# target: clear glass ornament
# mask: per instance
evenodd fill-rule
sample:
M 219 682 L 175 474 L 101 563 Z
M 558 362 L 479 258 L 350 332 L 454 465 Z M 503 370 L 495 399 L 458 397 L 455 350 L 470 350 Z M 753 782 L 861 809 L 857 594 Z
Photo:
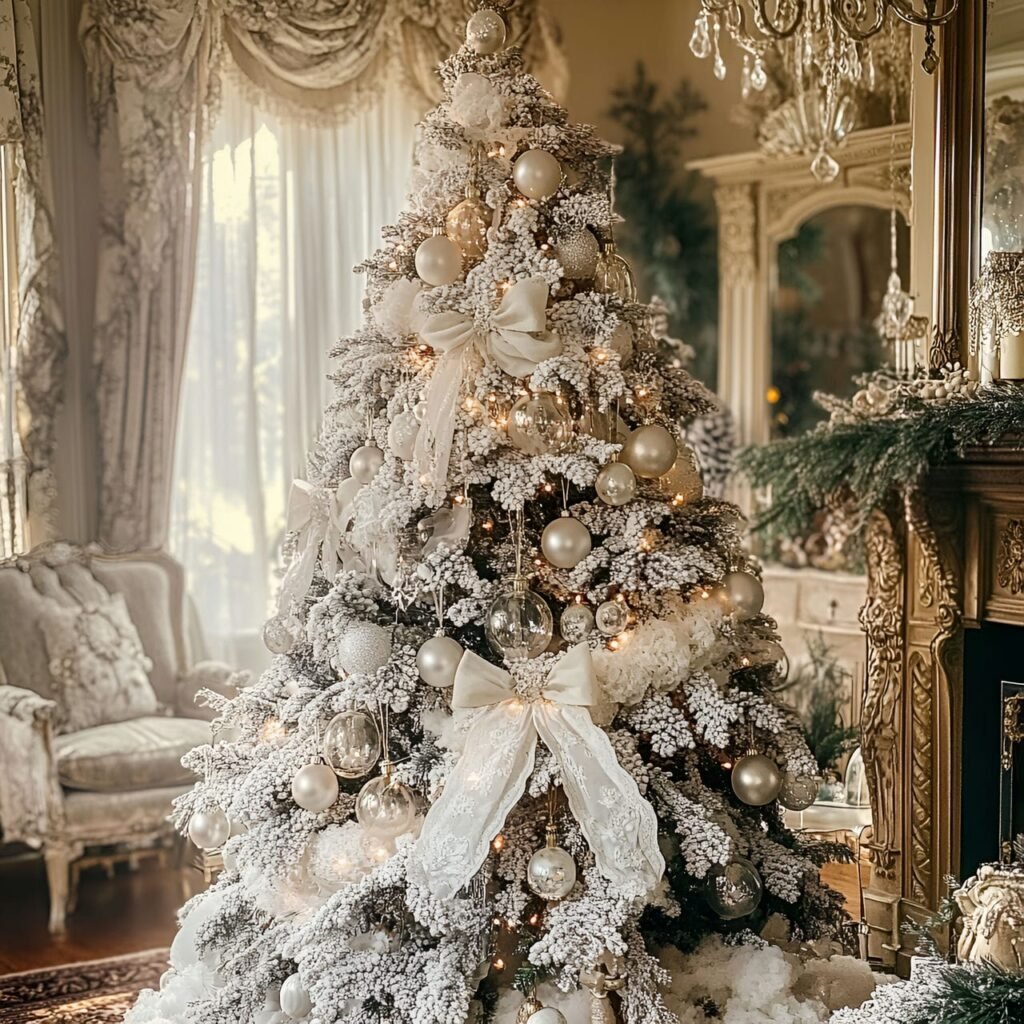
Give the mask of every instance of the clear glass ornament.
M 601 604 L 596 611 L 595 622 L 598 629 L 603 635 L 614 636 L 624 631 L 628 625 L 629 611 L 628 607 L 624 601 L 610 600 Z
M 485 635 L 493 650 L 504 658 L 514 660 L 534 658 L 547 648 L 553 637 L 553 617 L 550 609 L 544 599 L 529 589 L 525 579 L 515 577 L 492 602 L 485 621 Z
M 466 43 L 476 53 L 482 55 L 494 54 L 504 46 L 507 30 L 505 23 L 500 14 L 489 8 L 483 8 L 471 15 L 468 21 L 466 29 Z
M 294 648 L 297 642 L 297 624 L 284 615 L 275 615 L 264 624 L 262 632 L 262 637 L 265 647 L 273 654 L 287 654 Z
M 338 774 L 345 778 L 352 779 L 367 775 L 377 762 L 381 753 L 381 739 L 379 730 L 373 717 L 365 711 L 350 710 L 337 714 L 328 725 L 323 735 L 322 751 L 325 758 Z
M 683 444 L 672 468 L 660 480 L 660 485 L 663 491 L 679 504 L 687 504 L 701 498 L 704 492 L 702 476 L 695 451 L 689 445 Z
M 464 199 L 447 214 L 445 222 L 445 232 L 448 238 L 458 245 L 468 266 L 474 265 L 482 259 L 487 249 L 487 231 L 491 224 L 493 211 L 481 198 L 480 190 L 473 183 L 466 186 Z
M 541 391 L 522 396 L 513 406 L 509 415 L 507 429 L 509 439 L 516 448 L 530 455 L 541 455 L 560 449 L 572 438 L 573 422 L 566 403 L 551 392 Z
M 598 261 L 594 273 L 594 287 L 597 292 L 616 296 L 626 302 L 636 302 L 637 291 L 634 277 L 628 263 L 616 252 L 614 243 L 608 242 Z
M 882 301 L 882 314 L 894 336 L 907 325 L 913 313 L 913 298 L 903 290 L 901 279 L 897 271 L 893 270 L 890 274 L 887 283 L 887 288 Z
M 537 895 L 547 900 L 559 900 L 569 895 L 575 885 L 577 875 L 575 862 L 567 851 L 555 845 L 552 837 L 545 847 L 535 852 L 528 863 L 527 880 L 530 889 Z
M 415 796 L 410 788 L 393 777 L 388 769 L 383 774 L 369 781 L 362 788 L 356 800 L 356 818 L 366 831 L 375 837 L 393 837 L 409 832 L 415 820 L 417 811 Z
M 586 605 L 579 603 L 573 603 L 565 608 L 560 617 L 559 626 L 561 635 L 566 642 L 573 644 L 581 642 L 588 637 L 595 626 L 595 619 L 593 611 Z
M 621 506 L 629 502 L 637 495 L 637 483 L 635 474 L 629 466 L 621 462 L 614 462 L 605 466 L 599 471 L 595 484 L 595 490 L 601 501 L 614 507 Z
M 757 91 L 763 91 L 766 87 L 768 83 L 768 79 L 765 67 L 762 58 L 759 56 L 754 60 L 750 75 L 750 83 L 753 89 Z
M 848 763 L 845 775 L 845 789 L 847 802 L 852 806 L 863 807 L 871 806 L 868 790 L 866 774 L 861 747 L 857 747 L 853 752 Z
M 712 910 L 725 920 L 732 920 L 752 914 L 760 904 L 763 893 L 763 883 L 755 866 L 746 858 L 736 857 L 724 865 L 714 864 L 705 877 L 705 897 Z
M 817 797 L 819 785 L 819 780 L 813 776 L 788 773 L 784 778 L 778 798 L 779 803 L 786 809 L 799 812 L 804 810 L 813 804 Z

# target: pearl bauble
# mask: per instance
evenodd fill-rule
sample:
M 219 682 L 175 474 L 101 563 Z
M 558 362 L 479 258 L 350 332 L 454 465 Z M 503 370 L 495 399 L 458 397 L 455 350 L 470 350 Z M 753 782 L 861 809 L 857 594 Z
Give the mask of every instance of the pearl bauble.
M 300 769 L 293 778 L 291 788 L 292 797 L 297 804 L 304 809 L 316 813 L 325 810 L 335 802 L 339 793 L 338 779 L 333 769 L 323 764 L 309 764 Z
M 598 496 L 604 503 L 613 506 L 621 506 L 629 502 L 636 496 L 637 488 L 636 476 L 631 468 L 624 463 L 614 462 L 605 466 L 599 471 L 595 484 L 595 489 Z
M 759 873 L 750 861 L 742 857 L 735 857 L 725 865 L 716 864 L 711 867 L 705 877 L 705 897 L 710 907 L 724 920 L 731 920 L 748 915 L 757 909 L 762 897 L 763 886 Z
M 590 554 L 592 541 L 589 531 L 579 520 L 569 516 L 563 516 L 548 524 L 543 531 L 541 539 L 541 549 L 546 559 L 556 568 L 571 569 Z
M 366 831 L 377 837 L 394 837 L 409 831 L 415 819 L 417 811 L 414 793 L 408 786 L 389 775 L 381 775 L 367 782 L 360 791 L 356 803 L 356 818 Z
M 309 995 L 298 973 L 295 973 L 286 978 L 281 987 L 280 994 L 280 1003 L 282 1011 L 293 1019 L 305 1018 L 312 1010 L 312 1003 Z
M 623 632 L 628 624 L 629 608 L 623 601 L 611 600 L 603 603 L 598 607 L 595 617 L 595 622 L 599 632 L 607 636 L 613 636 Z
M 558 240 L 554 248 L 554 255 L 562 266 L 566 278 L 575 280 L 589 279 L 593 276 L 600 252 L 600 247 L 594 234 L 587 228 L 566 235 Z
M 356 448 L 349 459 L 349 470 L 352 478 L 356 479 L 361 484 L 370 484 L 384 463 L 384 454 L 381 449 L 374 444 L 369 443 Z
M 575 603 L 566 607 L 561 614 L 559 625 L 561 635 L 565 641 L 572 644 L 580 642 L 588 637 L 595 626 L 594 614 L 587 605 Z
M 447 237 L 458 246 L 466 262 L 472 266 L 484 257 L 487 247 L 487 230 L 491 224 L 494 211 L 481 200 L 479 190 L 474 186 L 469 186 L 464 200 L 455 206 L 446 216 L 445 229 Z
M 562 899 L 571 892 L 576 882 L 576 865 L 571 855 L 565 850 L 556 846 L 546 846 L 534 853 L 528 864 L 527 873 L 527 881 L 530 889 L 537 895 L 548 900 Z
M 456 640 L 443 635 L 432 637 L 423 643 L 417 653 L 417 666 L 421 677 L 428 685 L 439 688 L 446 688 L 453 685 L 456 671 L 465 651 Z
M 513 178 L 518 190 L 531 199 L 544 200 L 553 196 L 560 186 L 562 171 L 558 160 L 548 152 L 538 149 L 530 149 L 519 156 L 513 167 Z
M 390 661 L 392 647 L 390 631 L 376 624 L 368 622 L 357 622 L 347 626 L 337 641 L 335 655 L 331 662 L 335 668 L 349 674 L 371 675 Z
M 509 588 L 500 593 L 492 602 L 485 621 L 485 635 L 492 648 L 497 654 L 512 660 L 534 658 L 547 648 L 553 637 L 553 617 L 549 607 L 542 597 L 527 588 L 524 580 L 514 580 Z
M 415 265 L 418 276 L 429 285 L 438 286 L 451 284 L 458 279 L 462 271 L 462 253 L 458 245 L 444 235 L 434 235 L 420 243 L 415 256 Z
M 648 424 L 633 431 L 626 440 L 620 456 L 621 461 L 630 466 L 637 476 L 652 479 L 663 476 L 673 468 L 678 452 L 678 447 L 674 437 L 665 427 L 658 424 Z
M 476 53 L 482 55 L 494 54 L 504 46 L 507 32 L 505 22 L 495 10 L 485 8 L 477 11 L 468 19 L 466 30 L 466 44 Z
M 782 776 L 776 763 L 766 756 L 758 753 L 749 753 L 738 759 L 733 767 L 731 775 L 731 785 L 736 796 L 744 803 L 750 806 L 764 806 L 775 800 L 779 795 L 783 781 Z
M 541 455 L 560 449 L 572 438 L 573 422 L 566 404 L 551 392 L 541 391 L 522 396 L 513 405 L 509 415 L 507 430 L 509 439 L 516 448 L 529 455 Z
M 526 1020 L 526 1024 L 567 1024 L 566 1018 L 560 1011 L 553 1007 L 542 1007 L 530 1015 Z
M 414 455 L 416 441 L 419 430 L 419 424 L 412 410 L 404 410 L 398 414 L 388 427 L 388 444 L 393 454 L 404 461 L 411 461 Z
M 728 599 L 738 620 L 743 621 L 750 619 L 758 615 L 763 605 L 764 599 L 764 590 L 762 584 L 750 573 L 739 571 L 734 571 L 727 574 L 723 581 Z
M 188 828 L 188 836 L 196 846 L 205 850 L 214 850 L 222 846 L 230 836 L 230 822 L 221 808 L 215 806 L 208 809 L 194 812 L 189 819 Z
M 339 713 L 331 720 L 324 733 L 322 748 L 324 756 L 337 773 L 347 779 L 357 778 L 367 775 L 379 759 L 381 752 L 381 739 L 379 730 L 373 717 L 365 711 L 350 710 Z
M 788 773 L 784 777 L 778 798 L 779 803 L 786 809 L 797 812 L 802 811 L 811 806 L 816 800 L 819 787 L 819 780 L 813 776 Z

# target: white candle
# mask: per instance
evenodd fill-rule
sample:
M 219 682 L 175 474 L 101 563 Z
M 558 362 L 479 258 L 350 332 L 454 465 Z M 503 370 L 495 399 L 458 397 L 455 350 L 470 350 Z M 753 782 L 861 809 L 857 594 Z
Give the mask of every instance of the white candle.
M 999 362 L 999 377 L 1008 380 L 1024 380 L 1024 332 L 1019 332 L 1014 334 L 1006 335 L 1001 339 L 1001 350 Z

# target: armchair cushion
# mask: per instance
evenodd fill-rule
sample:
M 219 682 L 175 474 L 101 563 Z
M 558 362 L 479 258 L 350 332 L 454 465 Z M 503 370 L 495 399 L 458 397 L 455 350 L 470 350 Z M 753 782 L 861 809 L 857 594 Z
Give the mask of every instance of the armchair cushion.
M 0 821 L 4 839 L 8 841 L 20 840 L 38 846 L 39 836 L 44 834 L 61 798 L 53 762 L 51 739 L 51 723 L 57 709 L 55 702 L 26 689 L 8 685 L 0 685 Z
M 59 780 L 65 788 L 98 792 L 117 792 L 188 784 L 194 781 L 194 775 L 180 764 L 181 758 L 193 748 L 210 741 L 210 726 L 203 720 L 148 716 L 125 721 L 95 726 L 57 737 L 54 746 Z
M 153 714 L 158 710 L 158 700 L 147 676 L 152 663 L 145 654 L 137 631 L 128 612 L 123 594 L 114 594 L 80 606 L 49 602 L 40 620 L 56 697 L 60 709 L 59 724 L 61 731 L 69 732 Z

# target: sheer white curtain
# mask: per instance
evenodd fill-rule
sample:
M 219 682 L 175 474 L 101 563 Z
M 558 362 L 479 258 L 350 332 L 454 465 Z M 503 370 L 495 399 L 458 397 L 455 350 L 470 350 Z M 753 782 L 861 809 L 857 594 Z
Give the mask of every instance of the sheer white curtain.
M 397 87 L 372 109 L 339 126 L 295 124 L 258 110 L 228 79 L 204 163 L 204 184 L 194 300 L 176 448 L 169 548 L 185 564 L 190 588 L 210 654 L 244 667 L 258 668 L 266 660 L 258 636 L 274 591 L 287 492 L 292 478 L 305 475 L 305 454 L 316 435 L 324 405 L 330 398 L 328 349 L 360 322 L 363 278 L 350 269 L 378 245 L 380 227 L 396 218 L 411 167 L 415 124 L 421 112 Z

